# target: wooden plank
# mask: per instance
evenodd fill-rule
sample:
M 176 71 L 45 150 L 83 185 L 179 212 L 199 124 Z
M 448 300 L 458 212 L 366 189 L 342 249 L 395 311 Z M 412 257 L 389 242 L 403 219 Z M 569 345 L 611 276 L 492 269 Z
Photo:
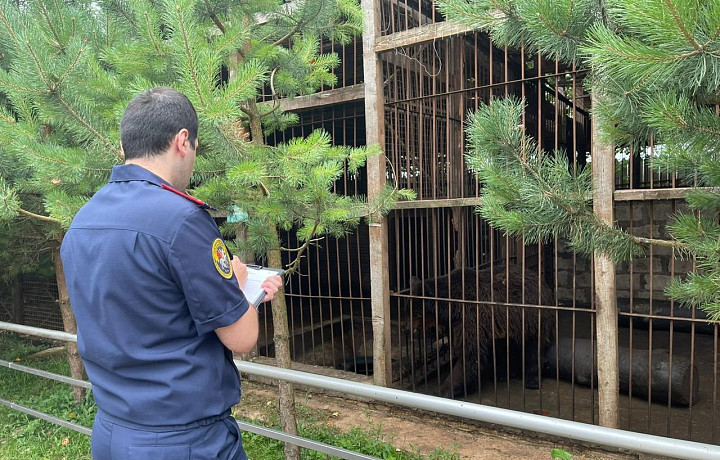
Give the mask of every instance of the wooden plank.
M 417 27 L 404 31 L 380 37 L 376 41 L 374 51 L 378 53 L 399 48 L 404 46 L 413 45 L 452 36 L 465 34 L 476 30 L 472 27 L 461 25 L 452 21 L 446 21 L 444 22 L 436 23 Z
M 440 208 L 454 207 L 473 206 L 478 206 L 482 204 L 482 197 L 471 197 L 469 198 L 439 199 L 435 200 L 427 200 L 405 201 L 397 202 L 394 207 L 394 209 L 417 209 Z
M 279 99 L 280 108 L 284 111 L 295 111 L 315 108 L 329 105 L 333 105 L 362 100 L 365 96 L 365 86 L 363 82 L 358 84 L 321 92 L 310 95 Z M 260 105 L 267 106 L 272 106 L 274 102 L 264 102 Z
M 368 227 L 369 238 L 372 324 L 373 336 L 373 379 L 375 385 L 386 386 L 392 382 L 390 296 L 389 291 L 388 238 L 387 218 L 383 216 L 374 216 Z M 384 122 L 384 105 L 382 71 L 375 49 L 376 42 L 380 37 L 381 2 L 373 0 L 361 0 L 361 6 L 365 14 L 362 37 L 363 43 L 363 64 L 365 93 L 366 145 L 378 145 L 384 150 L 385 143 Z M 368 198 L 372 200 L 380 195 L 385 186 L 386 178 L 386 155 L 380 155 L 369 160 L 367 166 L 368 188 Z
M 686 197 L 688 192 L 694 188 L 689 187 L 684 188 L 651 189 L 618 190 L 614 192 L 614 199 L 616 202 L 631 201 L 645 201 L 660 200 L 683 199 Z

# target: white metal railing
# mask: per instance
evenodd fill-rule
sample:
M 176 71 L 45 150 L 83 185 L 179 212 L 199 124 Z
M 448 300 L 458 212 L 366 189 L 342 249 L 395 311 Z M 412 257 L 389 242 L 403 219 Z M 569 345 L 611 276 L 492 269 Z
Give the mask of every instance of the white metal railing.
M 668 457 L 691 460 L 701 460 L 720 459 L 720 446 L 657 436 L 559 419 L 477 404 L 426 395 L 361 383 L 288 369 L 284 369 L 235 359 L 235 363 L 240 371 L 253 375 L 300 384 L 412 408 L 420 409 L 467 419 L 506 426 L 599 445 Z M 0 330 L 4 329 L 59 340 L 76 341 L 75 335 L 65 333 L 0 322 Z M 241 428 L 287 442 L 296 443 L 288 438 L 281 439 L 262 432 L 265 428 L 240 424 Z M 331 453 L 342 458 L 373 458 L 368 456 L 358 457 L 344 457 Z

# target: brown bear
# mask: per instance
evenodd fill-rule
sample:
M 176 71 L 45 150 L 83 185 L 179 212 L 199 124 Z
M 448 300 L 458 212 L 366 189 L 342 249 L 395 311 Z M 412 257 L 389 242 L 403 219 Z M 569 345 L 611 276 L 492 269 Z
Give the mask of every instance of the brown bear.
M 451 371 L 440 387 L 439 394 L 445 397 L 457 397 L 478 389 L 480 371 L 493 372 L 493 340 L 501 340 L 500 348 L 505 348 L 505 342 L 511 346 L 509 360 L 519 361 L 517 355 L 524 349 L 525 388 L 536 389 L 540 387 L 540 369 L 538 363 L 538 350 L 542 355 L 554 340 L 555 322 L 554 297 L 550 288 L 533 270 L 525 270 L 524 275 L 518 266 L 510 266 L 507 273 L 505 267 L 493 267 L 493 302 L 500 305 L 471 303 L 462 301 L 491 301 L 490 283 L 491 275 L 490 269 L 475 270 L 471 268 L 455 269 L 447 275 L 422 282 L 414 277 L 411 283 L 411 295 L 424 297 L 422 309 L 415 307 L 411 315 L 414 329 L 422 328 L 425 335 L 448 337 L 450 345 L 450 361 L 454 363 Z M 522 308 L 521 304 L 546 306 L 544 308 Z M 509 287 L 505 281 L 509 274 Z M 438 330 L 428 330 L 427 325 Z

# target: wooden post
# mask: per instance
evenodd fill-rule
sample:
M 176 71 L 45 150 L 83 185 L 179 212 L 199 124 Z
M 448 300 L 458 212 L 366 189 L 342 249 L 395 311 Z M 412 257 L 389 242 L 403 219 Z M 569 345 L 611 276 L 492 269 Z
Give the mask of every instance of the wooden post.
M 369 227 L 370 276 L 373 337 L 373 378 L 376 385 L 385 386 L 392 381 L 391 357 L 390 352 L 391 346 L 389 280 L 387 218 L 375 215 Z M 376 0 L 361 0 L 361 6 L 365 14 L 363 32 L 363 56 L 365 91 L 366 145 L 378 144 L 384 152 L 384 105 L 382 72 L 378 57 L 375 51 L 375 45 L 380 33 L 380 2 Z M 368 197 L 371 200 L 379 195 L 386 183 L 386 159 L 384 154 L 369 160 L 367 165 L 368 179 Z
M 22 283 L 20 277 L 18 277 L 14 280 L 12 289 L 13 293 L 13 310 L 12 321 L 17 324 L 23 324 L 24 320 L 24 301 L 22 287 Z
M 52 242 L 52 255 L 56 274 L 56 278 L 58 290 L 58 301 L 64 327 L 64 331 L 73 334 L 77 334 L 77 326 L 71 306 L 67 288 L 64 270 L 60 255 L 60 250 L 62 239 L 65 234 L 61 234 L 57 239 Z M 72 342 L 68 342 L 66 346 L 71 377 L 80 380 L 86 380 L 87 376 L 76 343 Z M 86 389 L 78 386 L 72 386 L 73 395 L 75 402 L 80 402 L 85 398 Z
M 602 427 L 618 428 L 619 390 L 618 365 L 618 325 L 615 270 L 615 263 L 606 256 L 595 252 L 594 257 L 594 269 L 596 324 L 599 412 L 599 422 Z M 595 214 L 604 222 L 614 225 L 613 197 L 615 173 L 614 146 L 603 143 L 600 139 L 601 134 L 597 119 L 593 115 L 591 123 L 593 195 L 593 205 Z M 594 91 L 591 96 L 593 110 L 597 105 L 598 95 Z

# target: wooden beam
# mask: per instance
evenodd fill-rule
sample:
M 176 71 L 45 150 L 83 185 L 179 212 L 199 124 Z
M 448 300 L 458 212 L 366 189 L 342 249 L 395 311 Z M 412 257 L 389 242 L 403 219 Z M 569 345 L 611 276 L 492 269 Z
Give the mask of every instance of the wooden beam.
M 391 50 L 405 46 L 412 45 L 452 36 L 465 34 L 474 31 L 474 28 L 456 23 L 452 21 L 446 21 L 413 28 L 408 30 L 380 37 L 376 40 L 374 49 L 377 54 L 386 51 Z
M 329 105 L 333 105 L 362 100 L 365 96 L 365 86 L 363 82 L 358 84 L 321 92 L 310 95 L 279 99 L 278 101 L 283 111 L 296 111 L 314 108 Z M 272 106 L 273 102 L 264 102 L 260 105 L 267 106 Z
M 418 209 L 441 208 L 457 207 L 478 206 L 482 204 L 482 197 L 471 197 L 469 198 L 441 199 L 431 200 L 400 201 L 395 203 L 394 209 Z
M 685 188 L 649 189 L 618 190 L 614 192 L 614 199 L 616 202 L 637 201 L 672 200 L 673 199 L 684 199 L 689 191 L 695 189 L 690 187 Z M 403 201 L 395 203 L 394 209 L 414 209 L 437 208 L 453 207 L 472 206 L 480 206 L 482 203 L 482 197 L 470 197 L 466 198 L 427 200 Z
M 614 193 L 614 199 L 617 202 L 632 201 L 646 201 L 661 200 L 684 199 L 689 191 L 694 189 L 690 187 L 686 187 L 684 188 L 649 189 L 616 190 Z
M 372 325 L 373 333 L 373 374 L 374 384 L 380 386 L 388 386 L 392 381 L 390 292 L 389 291 L 388 233 L 387 216 L 373 216 L 372 222 L 368 224 L 371 294 Z M 363 64 L 365 91 L 366 145 L 378 145 L 385 151 L 383 76 L 379 58 L 374 49 L 380 36 L 381 3 L 376 0 L 361 0 L 361 6 L 365 14 L 362 38 L 363 42 Z M 386 159 L 385 154 L 369 159 L 367 164 L 368 190 L 368 198 L 372 200 L 381 194 L 386 182 Z

